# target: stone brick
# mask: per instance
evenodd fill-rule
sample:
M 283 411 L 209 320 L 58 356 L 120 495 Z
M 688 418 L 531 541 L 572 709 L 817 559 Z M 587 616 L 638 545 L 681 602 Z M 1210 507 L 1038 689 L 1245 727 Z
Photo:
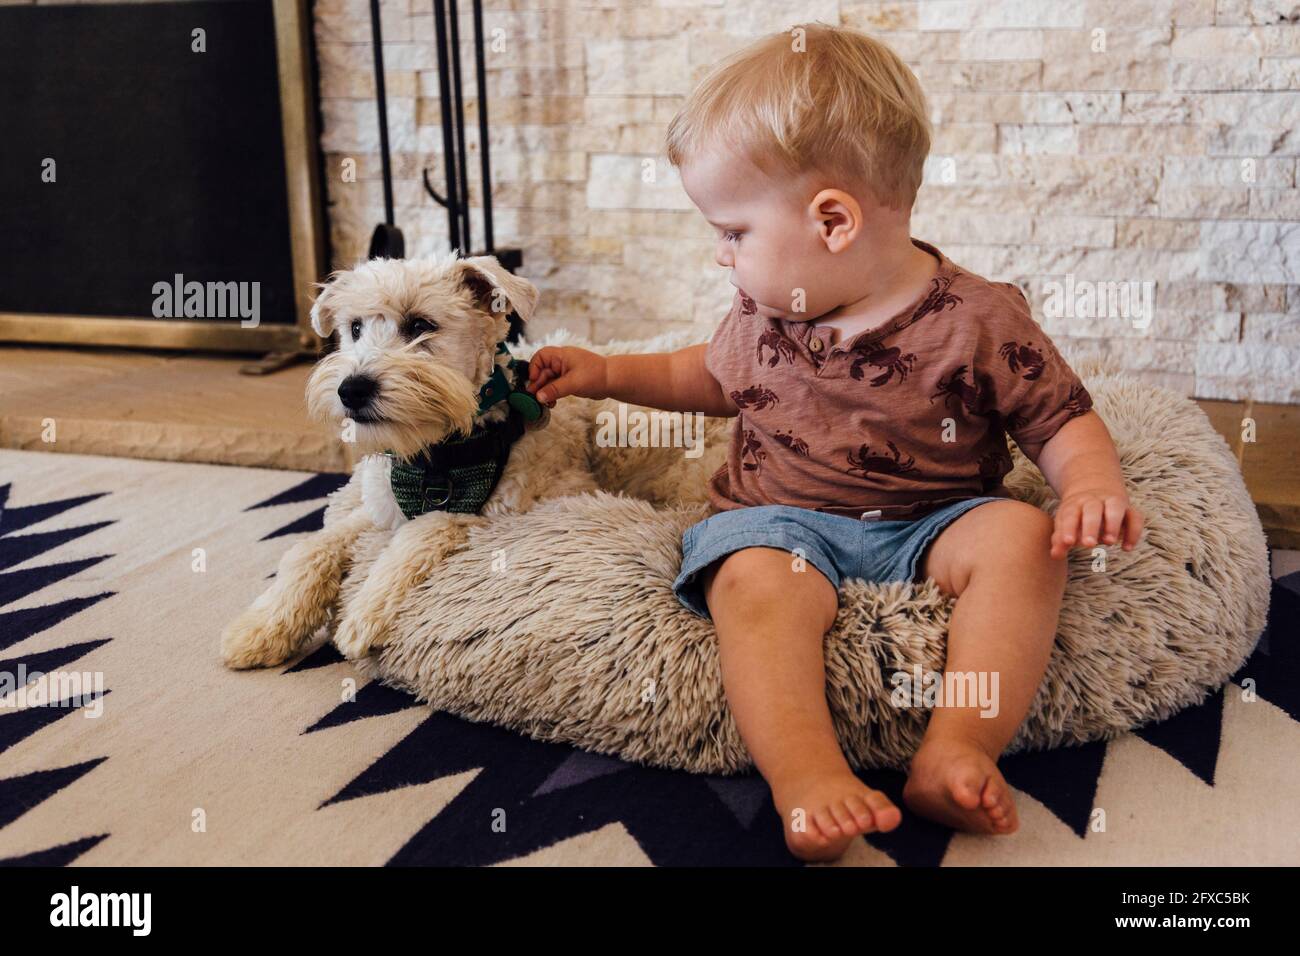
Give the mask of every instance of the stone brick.
M 682 189 L 677 171 L 663 159 L 655 156 L 641 156 L 610 154 L 593 154 L 590 158 L 590 174 L 586 192 L 588 208 L 597 209 L 629 208 L 640 209 L 684 209 L 693 208 L 689 198 Z M 647 168 L 653 170 L 654 182 L 645 182 Z
M 1056 2 L 1052 0 L 1008 0 L 994 4 L 971 0 L 930 0 L 919 7 L 919 25 L 922 30 L 942 30 L 1028 28 L 1059 28 L 1080 27 L 1084 25 L 1084 10 L 1082 4 Z
M 1283 23 L 1300 24 L 1300 0 L 1216 0 L 1214 22 L 1223 25 L 1269 25 Z
M 1243 327 L 1243 342 L 1254 344 L 1272 344 L 1293 347 L 1300 347 L 1300 315 L 1283 313 L 1252 313 L 1244 316 Z
M 1300 32 L 1293 25 L 1279 26 L 1217 26 L 1177 30 L 1169 51 L 1174 58 L 1210 57 L 1217 58 L 1231 56 L 1254 57 L 1300 56 Z
M 1051 90 L 1108 90 L 1113 91 L 1162 90 L 1167 82 L 1170 27 L 1140 30 L 1107 29 L 1108 24 L 1089 23 L 1083 30 L 1054 30 L 1047 33 L 1044 48 L 1043 88 Z
M 609 0 L 490 0 L 484 11 L 497 243 L 523 247 L 526 273 L 543 291 L 543 312 L 528 334 L 564 327 L 597 341 L 693 327 L 705 339 L 729 305 L 733 291 L 714 259 L 715 238 L 662 155 L 665 128 L 703 72 L 757 36 L 815 19 L 862 29 L 886 41 L 913 67 L 926 91 L 935 133 L 911 228 L 968 269 L 1027 288 L 1036 316 L 1067 354 L 1106 354 L 1134 377 L 1204 396 L 1297 401 L 1300 373 L 1300 0 L 1008 0 L 818 0 L 796 12 L 780 0 L 660 0 L 646 5 Z M 361 258 L 382 208 L 367 0 L 318 0 L 314 6 L 330 236 L 336 266 Z M 446 214 L 424 194 L 420 172 L 441 182 L 443 163 L 432 9 L 420 0 L 384 0 L 382 5 L 396 209 L 412 256 L 446 249 Z M 1094 281 L 1155 282 L 1156 314 L 1146 330 L 1128 320 L 1043 317 L 1043 282 L 1068 273 Z M 474 237 L 483 236 L 472 31 L 465 8 L 460 29 Z M 357 182 L 341 182 L 343 160 L 355 161 Z M 641 182 L 646 160 L 654 163 L 655 183 Z M 1105 51 L 1092 52 L 1098 28 L 1105 31 Z
M 1027 60 L 1010 60 L 1004 61 L 946 62 L 920 63 L 912 70 L 926 90 L 1022 90 L 1038 88 L 1043 65 L 1039 61 Z
M 908 30 L 916 30 L 918 26 L 917 4 L 913 2 L 880 2 L 876 0 L 869 2 L 857 2 L 846 0 L 841 5 L 839 13 L 842 22 L 865 32 Z
M 1205 154 L 1208 136 L 1203 127 L 1196 125 L 1149 125 L 1099 124 L 1078 127 L 1076 133 L 1079 155 L 1106 154 L 1135 154 L 1151 156 L 1190 155 L 1199 156 Z
M 723 5 L 723 31 L 739 37 L 753 37 L 779 31 L 789 31 L 794 24 L 818 21 L 829 24 L 838 23 L 840 14 L 840 0 L 802 0 L 793 13 L 788 0 L 748 0 L 743 3 L 727 3 Z
M 1300 220 L 1300 189 L 1250 189 L 1249 217 L 1253 219 L 1275 219 L 1293 221 Z
M 1198 343 L 1196 349 L 1196 392 L 1199 397 L 1238 400 L 1252 398 L 1256 401 L 1294 403 L 1300 400 L 1300 379 L 1296 375 L 1296 369 L 1300 367 L 1300 347 L 1251 342 L 1237 344 L 1217 343 Z
M 1162 248 L 1167 249 L 1199 249 L 1200 237 L 1199 224 L 1195 222 L 1158 219 L 1124 219 L 1117 222 L 1116 230 L 1116 245 L 1122 247 Z
M 1073 155 L 1079 152 L 1078 143 L 1078 127 L 1059 125 L 1017 125 L 1006 124 L 998 126 L 998 152 L 1009 154 L 1034 153 L 1049 153 Z
M 686 47 L 678 41 L 669 39 L 593 40 L 586 42 L 586 63 L 588 94 L 658 94 L 689 91 L 689 73 Z
M 1281 223 L 1238 221 L 1212 222 L 1201 223 L 1201 241 L 1204 257 L 1197 275 L 1203 279 L 1222 281 L 1247 281 L 1281 284 L 1292 282 L 1300 275 L 1300 223 Z

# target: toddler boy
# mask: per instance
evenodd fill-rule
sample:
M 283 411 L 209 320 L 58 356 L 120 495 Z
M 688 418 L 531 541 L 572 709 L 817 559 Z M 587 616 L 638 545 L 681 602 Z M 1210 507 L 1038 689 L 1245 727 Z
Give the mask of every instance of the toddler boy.
M 755 764 L 768 782 L 792 853 L 806 860 L 834 860 L 860 834 L 897 827 L 900 809 L 855 776 L 838 745 L 826 700 L 823 637 L 837 619 L 839 582 L 847 576 L 879 581 L 932 579 L 956 601 L 949 626 L 946 671 L 997 677 L 998 701 L 935 708 L 910 767 L 902 801 L 916 813 L 964 831 L 1006 835 L 1019 826 L 1011 792 L 995 763 L 1022 723 L 1043 677 L 1054 639 L 1070 548 L 1139 541 L 1142 517 L 1128 502 L 1116 451 L 1086 389 L 1035 321 L 1019 288 L 976 276 L 910 233 L 910 217 L 930 139 L 925 98 L 914 76 L 888 47 L 856 31 L 807 24 L 765 39 L 724 60 L 705 77 L 668 128 L 668 155 L 691 199 L 717 231 L 716 259 L 737 289 L 730 309 L 709 342 L 667 354 L 603 356 L 575 347 L 542 347 L 531 360 L 529 388 L 548 406 L 564 395 L 606 398 L 660 409 L 736 417 L 727 462 L 709 479 L 710 514 L 683 534 L 683 561 L 673 590 L 687 608 L 714 621 L 727 700 Z M 1002 482 L 1011 467 L 1007 435 L 1036 463 L 1061 500 L 1054 516 L 1010 497 Z

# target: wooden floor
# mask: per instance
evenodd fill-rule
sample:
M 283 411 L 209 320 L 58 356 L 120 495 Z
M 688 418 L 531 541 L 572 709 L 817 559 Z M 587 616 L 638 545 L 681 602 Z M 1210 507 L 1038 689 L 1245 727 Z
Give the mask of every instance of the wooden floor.
M 348 472 L 352 466 L 345 446 L 324 428 L 307 421 L 303 394 L 310 366 L 304 362 L 265 376 L 240 374 L 248 359 L 208 353 L 0 344 L 0 447 L 21 449 L 316 471 Z M 1204 400 L 1199 403 L 1236 454 L 1273 546 L 1300 548 L 1300 406 Z M 1255 422 L 1254 441 L 1243 440 L 1246 420 Z

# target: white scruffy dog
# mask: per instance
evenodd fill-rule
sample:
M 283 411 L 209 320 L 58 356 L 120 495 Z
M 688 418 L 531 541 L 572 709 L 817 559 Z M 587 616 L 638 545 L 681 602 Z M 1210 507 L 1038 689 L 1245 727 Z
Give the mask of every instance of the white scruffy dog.
M 597 490 L 590 466 L 590 430 L 585 400 L 568 400 L 525 425 L 516 407 L 528 405 L 519 395 L 490 404 L 505 380 L 512 380 L 509 351 L 502 351 L 512 309 L 526 324 L 535 308 L 539 293 L 529 282 L 508 272 L 492 257 L 459 258 L 454 251 L 440 257 L 412 260 L 376 259 L 330 276 L 312 308 L 311 325 L 322 338 L 338 333 L 339 348 L 319 361 L 309 379 L 306 394 L 309 414 L 318 421 L 336 423 L 361 456 L 347 485 L 331 496 L 324 527 L 292 547 L 281 559 L 274 583 L 221 635 L 221 654 L 230 668 L 274 666 L 296 655 L 323 625 L 335 621 L 333 640 L 345 657 L 360 658 L 385 641 L 405 596 L 464 540 L 469 524 L 500 513 L 526 511 L 541 499 Z M 395 494 L 394 458 L 408 475 L 412 464 L 446 450 L 447 443 L 508 430 L 512 445 L 487 499 L 473 514 L 434 509 L 408 518 L 412 494 Z M 424 507 L 450 495 L 442 485 L 428 493 L 420 484 Z M 364 570 L 364 580 L 343 583 Z

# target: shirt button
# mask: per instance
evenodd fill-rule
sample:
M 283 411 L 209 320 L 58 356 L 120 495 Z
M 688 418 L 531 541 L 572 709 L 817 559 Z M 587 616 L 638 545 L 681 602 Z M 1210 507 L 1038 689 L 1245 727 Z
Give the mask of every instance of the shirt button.
M 821 339 L 817 338 L 813 338 L 809 344 L 809 348 L 814 352 L 820 352 L 823 346 Z

